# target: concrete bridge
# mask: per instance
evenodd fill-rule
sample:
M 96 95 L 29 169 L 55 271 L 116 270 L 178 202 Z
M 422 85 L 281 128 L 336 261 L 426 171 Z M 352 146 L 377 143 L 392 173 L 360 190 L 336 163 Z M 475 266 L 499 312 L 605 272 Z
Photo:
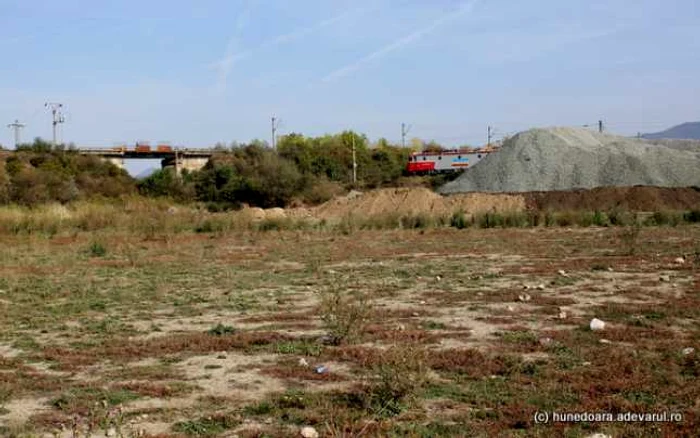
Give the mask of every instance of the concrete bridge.
M 93 149 L 76 149 L 80 154 L 97 156 L 121 168 L 124 168 L 124 159 L 160 159 L 162 169 L 173 167 L 179 175 L 184 168 L 190 171 L 201 170 L 215 153 L 216 151 L 208 149 L 190 149 L 168 148 L 158 148 L 154 150 L 150 150 L 150 148 L 137 148 L 116 147 L 118 148 L 103 149 L 99 148 Z

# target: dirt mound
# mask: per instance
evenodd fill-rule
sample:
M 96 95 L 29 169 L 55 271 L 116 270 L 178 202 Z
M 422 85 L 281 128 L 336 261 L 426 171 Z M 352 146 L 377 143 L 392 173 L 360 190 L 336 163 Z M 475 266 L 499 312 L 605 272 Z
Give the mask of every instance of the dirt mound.
M 541 211 L 548 210 L 558 211 L 565 210 L 583 210 L 590 211 L 599 210 L 604 211 L 617 208 L 630 211 L 644 211 L 685 210 L 700 209 L 700 188 L 680 188 L 646 187 L 635 186 L 637 187 L 606 187 L 587 190 L 540 192 L 532 192 L 524 194 L 528 209 Z
M 397 188 L 395 189 L 382 189 L 364 193 L 355 192 L 350 196 L 336 198 L 322 205 L 310 210 L 310 214 L 317 218 L 326 219 L 338 218 L 352 214 L 368 217 L 392 213 L 405 214 L 414 214 L 423 213 L 433 215 L 449 215 L 461 209 L 466 213 L 474 213 L 486 211 L 520 211 L 526 209 L 525 198 L 519 195 L 470 193 L 444 197 L 426 188 Z
M 639 185 L 663 187 L 684 187 L 700 185 L 700 155 L 689 146 L 679 145 L 672 147 L 640 140 L 598 133 L 581 128 L 551 128 L 547 129 L 535 129 L 521 133 L 506 142 L 498 153 L 491 154 L 472 169 L 467 170 L 462 176 L 442 187 L 441 193 L 482 192 L 521 192 L 563 190 L 602 187 L 627 187 Z

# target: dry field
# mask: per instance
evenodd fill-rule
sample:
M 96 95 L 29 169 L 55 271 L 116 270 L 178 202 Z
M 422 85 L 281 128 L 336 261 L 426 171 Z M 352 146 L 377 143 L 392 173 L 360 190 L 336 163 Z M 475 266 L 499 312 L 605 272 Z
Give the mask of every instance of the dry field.
M 599 432 L 618 437 L 698 436 L 700 421 L 700 226 L 685 225 L 677 227 L 619 228 L 449 229 L 329 232 L 321 230 L 151 234 L 100 231 L 0 236 L 0 431 L 3 436 L 238 436 L 300 436 L 301 427 L 311 426 L 322 436 L 488 436 L 583 437 Z M 532 416 L 537 412 L 679 413 L 682 422 L 536 424 Z M 590 331 L 589 322 L 595 317 L 607 322 L 604 331 Z

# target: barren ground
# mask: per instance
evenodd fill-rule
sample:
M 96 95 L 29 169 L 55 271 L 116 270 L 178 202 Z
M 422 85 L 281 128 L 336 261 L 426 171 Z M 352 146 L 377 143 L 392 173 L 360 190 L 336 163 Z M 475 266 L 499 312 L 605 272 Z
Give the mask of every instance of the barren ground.
M 614 436 L 695 436 L 700 427 L 700 227 L 684 226 L 645 228 L 631 240 L 622 228 L 356 231 L 345 235 L 316 231 L 253 232 L 173 235 L 162 239 L 127 234 L 85 233 L 52 236 L 0 236 L 0 431 L 6 436 L 67 436 L 93 422 L 95 434 L 109 426 L 126 436 L 298 436 L 301 426 L 313 426 L 323 436 L 586 436 L 600 431 Z M 412 403 L 407 402 L 390 415 L 362 402 L 362 394 L 390 345 L 421 357 L 428 376 Z M 318 291 L 364 291 L 372 297 L 372 317 L 356 344 L 331 346 L 318 341 L 325 333 L 320 317 Z M 682 421 L 666 423 L 580 423 L 534 424 L 536 411 L 583 412 L 669 412 L 682 414 Z M 594 316 L 606 322 L 605 331 L 591 331 L 587 326 Z M 97 240 L 106 249 L 104 256 L 90 248 Z M 319 363 L 329 368 L 324 374 L 314 372 Z

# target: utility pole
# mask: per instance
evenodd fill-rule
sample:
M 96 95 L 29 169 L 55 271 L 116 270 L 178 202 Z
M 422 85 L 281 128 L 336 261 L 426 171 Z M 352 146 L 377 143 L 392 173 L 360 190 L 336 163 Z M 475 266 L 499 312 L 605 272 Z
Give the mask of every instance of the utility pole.
M 274 115 L 271 119 L 272 137 L 272 148 L 276 150 L 276 135 L 279 124 L 278 120 Z
M 57 125 L 60 124 L 65 123 L 65 119 L 61 111 L 63 104 L 59 103 L 46 103 L 45 106 L 46 108 L 50 108 L 52 112 L 52 128 L 53 136 L 52 145 L 55 147 L 57 144 Z
M 490 148 L 492 138 L 493 130 L 491 126 L 488 126 L 487 133 L 487 146 L 489 146 Z
M 14 130 L 15 148 L 19 147 L 20 141 L 20 133 L 21 129 L 25 127 L 26 125 L 22 123 L 21 123 L 16 119 L 13 124 L 8 124 L 7 127 L 12 129 Z
M 352 149 L 353 169 L 353 184 L 356 184 L 357 180 L 357 173 L 356 152 L 355 135 L 356 134 L 352 133 Z
M 599 120 L 598 125 L 598 127 L 599 133 L 603 133 L 604 129 L 604 125 L 603 120 Z
M 402 123 L 401 126 L 401 133 L 402 143 L 402 147 L 405 148 L 405 142 L 406 136 L 410 130 L 412 126 L 408 126 L 404 123 Z

